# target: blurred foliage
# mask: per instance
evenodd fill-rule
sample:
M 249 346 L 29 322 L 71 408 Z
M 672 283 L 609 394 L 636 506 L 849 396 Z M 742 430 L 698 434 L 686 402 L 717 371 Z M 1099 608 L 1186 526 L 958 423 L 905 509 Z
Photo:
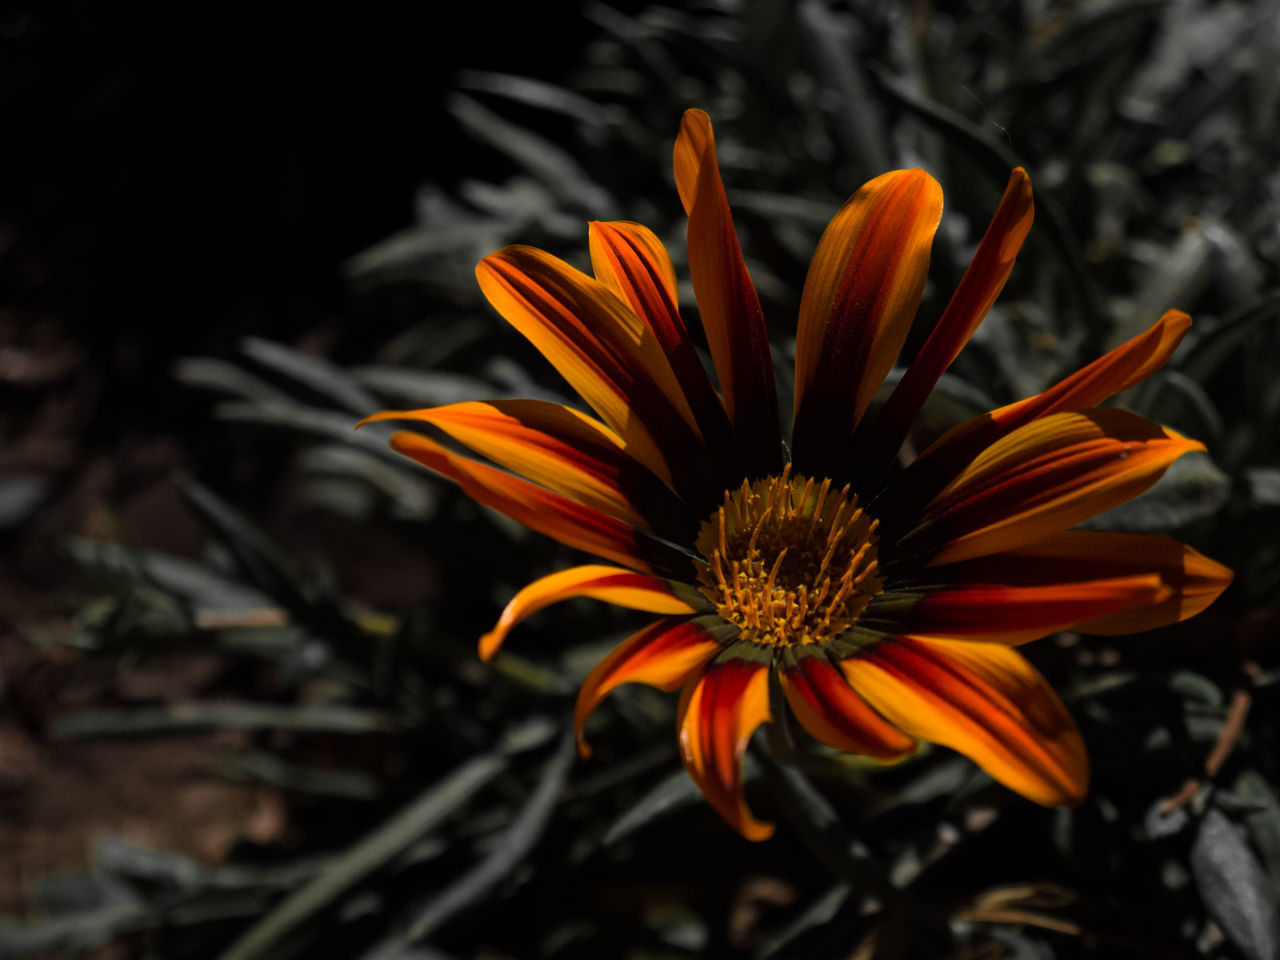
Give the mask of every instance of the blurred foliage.
M 66 550 L 101 588 L 76 614 L 70 643 L 89 659 L 210 650 L 249 677 L 234 697 L 146 707 L 97 706 L 56 718 L 47 738 L 171 737 L 196 730 L 248 730 L 248 746 L 225 751 L 203 775 L 265 783 L 329 810 L 287 845 L 243 842 L 219 866 L 105 837 L 87 874 L 48 876 L 31 891 L 40 919 L 0 926 L 0 958 L 81 952 L 116 940 L 139 958 L 753 957 L 1197 957 L 1263 959 L 1280 955 L 1280 773 L 1275 758 L 1280 511 L 1280 5 L 1179 0 L 882 4 L 719 0 L 685 8 L 585 6 L 589 37 L 576 60 L 534 77 L 464 70 L 447 101 L 459 142 L 487 158 L 482 174 L 420 187 L 416 225 L 373 246 L 346 264 L 356 292 L 414 291 L 425 313 L 360 367 L 256 338 L 232 355 L 178 360 L 176 379 L 209 397 L 220 442 L 272 450 L 282 489 L 262 503 L 231 504 L 195 477 L 179 482 L 209 541 L 198 559 L 79 539 Z M 809 258 L 827 219 L 858 184 L 889 167 L 922 165 L 943 183 L 947 205 L 908 358 L 940 314 L 1016 163 L 1031 172 L 1038 219 L 1003 297 L 924 409 L 916 443 L 967 416 L 1037 391 L 1177 307 L 1196 323 L 1171 365 L 1119 402 L 1205 442 L 1210 453 L 1183 461 L 1146 497 L 1099 520 L 1105 527 L 1172 532 L 1237 570 L 1235 586 L 1204 617 L 1144 637 L 1048 639 L 1028 651 L 1072 706 L 1091 750 L 1095 787 L 1079 810 L 1041 810 L 996 786 L 963 758 L 936 748 L 888 769 L 823 751 L 795 730 L 773 729 L 748 759 L 751 803 L 781 825 L 773 842 L 750 846 L 721 824 L 681 770 L 671 732 L 672 697 L 624 687 L 592 721 L 594 760 L 577 763 L 565 732 L 577 682 L 636 621 L 618 611 L 578 602 L 545 612 L 520 630 L 494 665 L 479 664 L 473 644 L 515 588 L 569 561 L 567 552 L 488 512 L 387 450 L 381 425 L 351 430 L 371 410 L 510 396 L 564 397 L 566 387 L 481 301 L 472 268 L 506 242 L 540 245 L 586 267 L 586 220 L 628 217 L 653 227 L 675 257 L 687 317 L 695 317 L 669 156 L 679 116 L 690 105 L 712 114 L 729 198 L 786 377 L 798 300 Z M 255 522 L 272 513 L 339 517 L 369 537 L 354 562 L 387 573 L 378 544 L 407 542 L 423 560 L 416 603 L 369 602 L 340 581 L 352 557 L 298 560 Z

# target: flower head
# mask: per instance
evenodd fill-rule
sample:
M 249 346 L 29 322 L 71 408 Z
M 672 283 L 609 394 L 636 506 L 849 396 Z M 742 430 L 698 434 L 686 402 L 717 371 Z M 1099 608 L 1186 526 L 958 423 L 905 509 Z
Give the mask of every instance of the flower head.
M 513 245 L 485 258 L 476 269 L 482 290 L 499 313 L 536 346 L 598 416 L 534 399 L 473 402 L 369 417 L 423 421 L 497 466 L 466 457 L 418 432 L 396 432 L 392 447 L 459 483 L 470 497 L 562 542 L 614 563 L 579 566 L 540 579 L 517 592 L 479 648 L 490 659 L 519 621 L 550 604 L 581 595 L 661 616 L 608 654 L 583 683 L 575 712 L 581 753 L 585 720 L 613 688 L 631 681 L 682 692 L 678 713 L 679 749 L 687 770 L 720 815 L 749 839 L 767 838 L 773 827 L 754 818 L 743 797 L 740 762 L 753 731 L 771 718 L 769 687 L 775 676 L 796 719 L 818 742 L 887 762 L 907 756 L 922 739 L 958 749 L 1011 789 L 1045 805 L 1078 803 L 1087 789 L 1088 763 L 1077 728 L 1055 693 L 1014 647 L 1065 628 L 1099 634 L 1133 632 L 1182 620 L 1204 609 L 1231 581 L 1230 571 L 1181 544 L 1159 537 L 1070 529 L 1149 488 L 1177 457 L 1202 445 L 1102 401 L 1151 374 L 1166 361 L 1191 323 L 1172 310 L 1150 329 L 1042 393 L 956 426 L 906 466 L 896 467 L 897 454 L 929 391 L 979 324 L 1003 287 L 1032 221 L 1032 192 L 1025 171 L 1015 169 L 998 209 L 945 312 L 884 404 L 870 416 L 873 398 L 897 358 L 921 298 L 943 195 L 924 170 L 891 171 L 865 184 L 838 212 L 819 241 L 804 287 L 798 322 L 791 451 L 784 446 L 769 342 L 759 302 L 738 245 L 706 114 L 687 112 L 674 151 L 676 181 L 688 224 L 688 264 L 719 389 L 708 378 L 677 308 L 676 280 L 669 257 L 654 233 L 632 222 L 590 224 L 591 277 L 538 249 Z

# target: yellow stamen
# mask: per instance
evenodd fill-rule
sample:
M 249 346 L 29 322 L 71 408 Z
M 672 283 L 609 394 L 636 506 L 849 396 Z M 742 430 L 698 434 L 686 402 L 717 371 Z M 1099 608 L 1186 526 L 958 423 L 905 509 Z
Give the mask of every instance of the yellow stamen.
M 865 514 L 847 485 L 833 492 L 831 481 L 791 475 L 790 464 L 779 474 L 726 492 L 724 503 L 701 527 L 696 546 L 709 563 L 699 571 L 700 590 L 715 604 L 720 616 L 739 627 L 744 639 L 772 646 L 823 643 L 851 628 L 883 584 L 877 561 L 877 521 Z

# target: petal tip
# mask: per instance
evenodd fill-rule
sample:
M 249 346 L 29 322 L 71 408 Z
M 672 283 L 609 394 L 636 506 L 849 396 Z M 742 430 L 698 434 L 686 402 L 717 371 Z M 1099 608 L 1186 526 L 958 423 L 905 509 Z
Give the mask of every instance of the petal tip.
M 774 823 L 756 820 L 753 818 L 748 821 L 734 825 L 741 835 L 746 839 L 752 842 L 761 842 L 773 837 L 776 829 Z
M 1082 805 L 1087 798 L 1089 790 L 1089 781 L 1087 772 L 1080 780 L 1062 784 L 1056 798 L 1046 805 L 1071 809 L 1075 809 Z
M 495 629 L 484 634 L 478 642 L 478 654 L 480 659 L 487 663 L 493 660 L 502 646 L 506 636 L 506 630 Z
M 1172 329 L 1179 337 L 1187 331 L 1192 324 L 1192 319 L 1189 314 L 1183 311 L 1175 309 L 1170 309 L 1162 315 L 1159 322 Z

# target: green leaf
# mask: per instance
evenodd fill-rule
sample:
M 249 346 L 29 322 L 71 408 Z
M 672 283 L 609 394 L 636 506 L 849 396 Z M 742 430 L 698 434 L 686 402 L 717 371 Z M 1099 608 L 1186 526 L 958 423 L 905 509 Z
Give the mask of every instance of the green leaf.
M 174 376 L 188 386 L 221 392 L 249 401 L 288 404 L 296 402 L 289 394 L 236 365 L 221 359 L 201 357 L 181 358 L 174 365 Z
M 607 831 L 602 841 L 604 847 L 614 846 L 653 820 L 700 801 L 701 795 L 696 785 L 682 768 L 660 780 L 651 788 L 623 815 Z
M 144 583 L 152 585 L 181 599 L 196 609 L 197 616 L 201 611 L 214 611 L 227 614 L 272 607 L 272 600 L 265 593 L 230 578 L 205 564 L 157 551 L 137 551 L 118 544 L 100 542 L 82 538 L 69 538 L 64 544 L 67 554 L 82 568 L 123 584 Z
M 282 940 L 309 919 L 329 909 L 341 898 L 375 872 L 386 867 L 400 852 L 437 826 L 506 768 L 508 760 L 500 754 L 490 753 L 472 759 L 424 792 L 410 804 L 333 860 L 312 880 L 285 900 L 242 935 L 221 956 L 221 960 L 251 960 L 277 957 L 276 949 Z
M 492 852 L 437 895 L 432 897 L 414 911 L 407 928 L 393 934 L 364 955 L 367 960 L 389 960 L 402 955 L 407 947 L 424 941 L 452 917 L 477 903 L 522 862 L 544 833 L 564 789 L 575 758 L 573 731 L 566 730 L 552 755 L 543 767 L 538 784 L 510 825 L 495 842 Z
M 477 377 L 440 370 L 421 370 L 405 368 L 372 366 L 354 369 L 353 375 L 365 386 L 391 401 L 393 405 L 410 409 L 481 399 L 491 399 L 499 393 L 492 384 Z
M 190 477 L 179 477 L 177 483 L 188 503 L 231 553 L 244 575 L 256 586 L 288 607 L 298 609 L 310 605 L 295 572 L 284 556 L 258 528 L 209 489 Z
M 285 864 L 204 866 L 192 858 L 168 851 L 150 849 L 110 835 L 99 841 L 95 851 L 94 868 L 104 873 L 169 889 L 189 892 L 258 890 L 268 891 L 292 888 L 309 879 L 323 866 L 327 858 L 301 857 Z
M 901 896 L 891 883 L 883 866 L 875 858 L 866 844 L 849 832 L 830 803 L 798 768 L 780 764 L 761 748 L 755 754 L 773 786 L 782 811 L 813 858 L 832 874 L 834 878 L 848 883 L 858 890 L 876 895 L 883 900 L 898 900 Z
M 242 341 L 241 347 L 247 355 L 262 365 L 281 373 L 341 407 L 345 408 L 358 417 L 362 417 L 381 409 L 378 401 L 358 384 L 350 375 L 323 359 L 265 339 L 250 337 Z
M 395 726 L 390 714 L 380 711 L 359 709 L 330 704 L 295 706 L 278 706 L 238 702 L 234 703 L 191 703 L 151 708 L 91 710 L 59 717 L 50 723 L 46 734 L 53 740 L 78 740 L 111 737 L 164 736 L 185 734 L 194 731 L 225 729 L 275 729 L 314 733 L 337 733 L 355 735 L 394 730 Z
M 840 882 L 833 885 L 765 943 L 763 947 L 755 954 L 756 960 L 773 960 L 782 956 L 796 956 L 794 949 L 789 953 L 785 953 L 797 940 L 810 931 L 819 930 L 833 921 L 848 902 L 853 891 L 852 887 L 846 883 Z
M 78 912 L 34 923 L 9 923 L 0 921 L 0 960 L 14 960 L 35 955 L 66 955 L 100 947 L 122 934 L 149 927 L 158 919 L 159 907 L 139 901 L 129 901 Z
M 382 787 L 377 778 L 357 770 L 313 767 L 285 762 L 275 755 L 264 752 L 224 754 L 213 757 L 205 766 L 210 774 L 233 780 L 268 784 L 295 792 L 353 800 L 370 801 L 378 798 L 382 792 Z
M 463 70 L 458 74 L 457 85 L 464 89 L 496 95 L 515 102 L 566 115 L 602 134 L 608 126 L 608 112 L 599 104 L 566 88 L 539 79 L 496 72 L 477 70 Z
M 1250 960 L 1271 960 L 1280 955 L 1280 909 L 1270 894 L 1266 877 L 1247 841 L 1244 829 L 1233 823 L 1215 807 L 1210 805 L 1201 821 L 1190 855 L 1191 869 L 1197 885 L 1211 914 L 1233 944 Z
M 1242 771 L 1234 786 L 1235 792 L 1247 801 L 1258 803 L 1258 809 L 1246 815 L 1245 821 L 1249 827 L 1254 846 L 1260 853 L 1268 878 L 1273 900 L 1280 903 L 1280 807 L 1274 790 L 1262 775 L 1252 769 Z
M 455 93 L 447 100 L 448 109 L 468 133 L 485 144 L 505 154 L 545 185 L 562 203 L 598 218 L 610 218 L 616 214 L 613 200 L 566 151 L 536 133 L 507 121 L 469 97 Z
M 233 422 L 262 424 L 357 446 L 403 467 L 408 461 L 388 448 L 386 441 L 391 429 L 379 424 L 372 424 L 357 431 L 355 427 L 357 420 L 350 415 L 301 405 L 255 404 L 244 402 L 226 402 L 215 407 L 215 415 L 221 419 Z
M 1255 303 L 1228 317 L 1197 340 L 1184 361 L 1180 365 L 1183 372 L 1197 382 L 1204 383 L 1237 352 L 1247 349 L 1249 338 L 1259 332 L 1267 331 L 1269 326 L 1280 314 L 1280 293 L 1271 292 Z
M 830 120 L 845 152 L 854 159 L 860 176 L 868 178 L 891 167 L 879 105 L 872 100 L 857 51 L 856 22 L 850 18 L 840 19 L 821 0 L 803 0 L 798 9 L 798 21 L 817 74 L 829 94 L 824 103 L 830 113 Z
M 1268 467 L 1252 467 L 1245 470 L 1245 478 L 1253 505 L 1260 507 L 1271 507 L 1280 506 L 1280 468 Z

